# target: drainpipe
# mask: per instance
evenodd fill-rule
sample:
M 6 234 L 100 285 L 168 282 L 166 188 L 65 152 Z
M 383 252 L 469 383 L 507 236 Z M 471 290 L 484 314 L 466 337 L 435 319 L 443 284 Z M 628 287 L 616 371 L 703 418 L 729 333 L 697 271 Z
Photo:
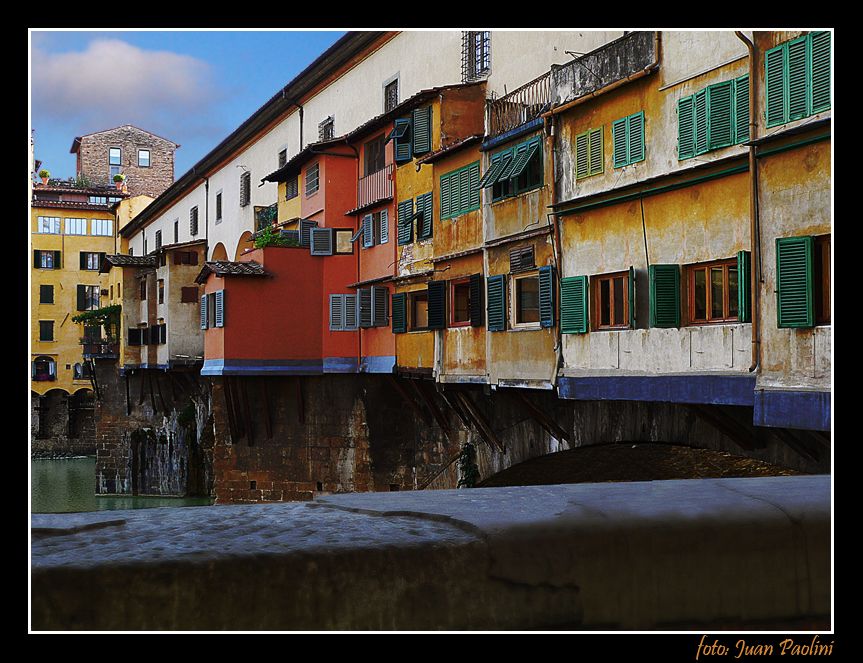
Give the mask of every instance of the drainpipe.
M 304 110 L 302 105 L 295 101 L 289 101 L 290 105 L 296 106 L 299 110 L 299 147 L 298 152 L 302 151 L 303 147 L 303 126 Z M 287 99 L 286 94 L 286 88 L 282 88 L 282 99 L 285 100 Z
M 201 178 L 205 184 L 205 254 L 205 261 L 209 251 L 208 232 L 209 212 L 208 214 L 209 206 L 209 179 L 206 175 Z
M 752 143 L 756 138 L 756 50 L 752 41 L 739 31 L 735 31 L 736 36 L 746 44 L 749 54 L 749 165 L 750 187 L 750 237 L 752 260 L 752 273 L 750 277 L 752 313 L 752 357 L 749 372 L 756 371 L 760 363 L 759 288 L 760 281 L 754 277 L 760 273 L 760 240 L 758 221 L 758 194 L 756 148 Z
M 551 174 L 550 192 L 552 204 L 556 204 L 556 175 L 555 142 L 555 118 L 551 116 L 544 119 L 546 131 L 546 139 L 548 147 L 546 152 L 551 158 Z M 560 231 L 560 221 L 557 215 L 551 213 L 554 234 L 553 238 L 555 253 L 556 278 L 558 290 L 558 297 L 560 297 L 562 272 L 562 251 Z M 563 363 L 562 346 L 562 326 L 559 314 L 557 321 L 556 362 L 551 377 L 551 385 L 557 386 L 558 372 Z

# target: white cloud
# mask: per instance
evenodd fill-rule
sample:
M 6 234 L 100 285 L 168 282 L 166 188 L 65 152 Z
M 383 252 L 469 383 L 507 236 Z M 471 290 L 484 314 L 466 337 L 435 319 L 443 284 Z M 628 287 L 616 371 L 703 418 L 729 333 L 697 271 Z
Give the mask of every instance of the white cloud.
M 117 39 L 94 39 L 83 52 L 48 53 L 33 42 L 31 76 L 34 120 L 75 122 L 80 124 L 82 133 L 130 123 L 171 138 L 171 134 L 184 127 L 194 126 L 202 110 L 216 101 L 219 93 L 209 64 L 196 58 L 167 51 L 144 50 Z

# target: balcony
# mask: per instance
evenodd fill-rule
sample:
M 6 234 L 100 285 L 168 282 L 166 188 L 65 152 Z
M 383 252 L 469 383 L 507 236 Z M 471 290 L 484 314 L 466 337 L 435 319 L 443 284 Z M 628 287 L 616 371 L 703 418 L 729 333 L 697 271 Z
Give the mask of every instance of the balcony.
M 85 359 L 115 359 L 119 358 L 119 340 L 107 338 L 105 339 L 97 339 L 83 338 L 80 342 L 82 346 L 82 354 Z
M 521 126 L 537 118 L 551 107 L 552 95 L 551 79 L 550 72 L 546 73 L 514 90 L 501 98 L 489 101 L 487 106 L 488 116 L 488 136 L 493 137 Z
M 358 180 L 357 195 L 357 206 L 353 212 L 359 211 L 382 201 L 392 199 L 393 195 L 393 176 L 394 166 L 391 164 L 386 166 L 382 169 L 363 177 Z

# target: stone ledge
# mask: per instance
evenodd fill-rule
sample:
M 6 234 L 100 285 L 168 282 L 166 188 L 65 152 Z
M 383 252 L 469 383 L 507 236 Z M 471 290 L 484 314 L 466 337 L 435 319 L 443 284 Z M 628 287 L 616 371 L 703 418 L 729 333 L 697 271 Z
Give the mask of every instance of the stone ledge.
M 830 615 L 830 476 L 747 478 L 333 495 L 308 503 L 172 508 L 70 515 L 33 515 L 31 526 L 41 534 L 32 537 L 32 628 L 36 630 L 281 630 L 526 629 L 567 627 L 643 629 L 670 623 L 750 622 Z

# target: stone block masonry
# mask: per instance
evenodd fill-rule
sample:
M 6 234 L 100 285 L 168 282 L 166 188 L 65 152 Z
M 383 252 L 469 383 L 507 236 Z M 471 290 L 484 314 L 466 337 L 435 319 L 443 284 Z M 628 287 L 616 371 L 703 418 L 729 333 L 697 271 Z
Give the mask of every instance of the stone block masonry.
M 95 400 L 91 391 L 81 389 L 71 396 L 61 389 L 54 389 L 41 396 L 31 391 L 31 456 L 36 457 L 64 457 L 90 455 L 96 455 L 94 406 Z

